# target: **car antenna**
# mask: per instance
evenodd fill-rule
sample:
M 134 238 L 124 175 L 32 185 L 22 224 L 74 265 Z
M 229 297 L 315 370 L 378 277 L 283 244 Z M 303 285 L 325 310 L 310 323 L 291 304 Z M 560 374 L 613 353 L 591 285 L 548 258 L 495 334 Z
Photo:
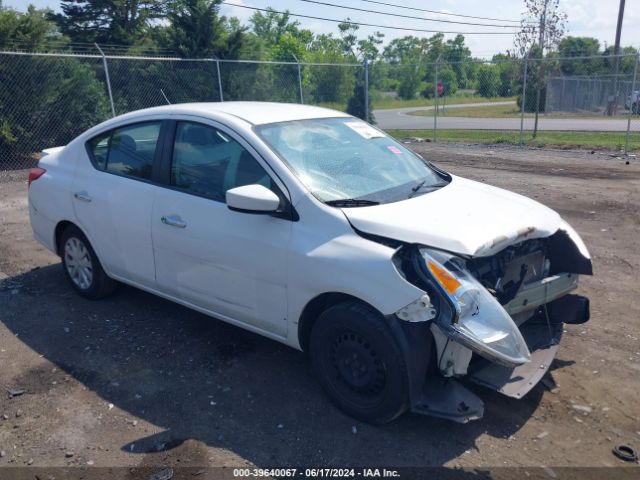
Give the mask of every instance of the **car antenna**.
M 165 94 L 163 90 L 164 89 L 160 89 L 160 91 L 162 95 L 167 103 L 168 104 L 170 105 L 171 103 Z

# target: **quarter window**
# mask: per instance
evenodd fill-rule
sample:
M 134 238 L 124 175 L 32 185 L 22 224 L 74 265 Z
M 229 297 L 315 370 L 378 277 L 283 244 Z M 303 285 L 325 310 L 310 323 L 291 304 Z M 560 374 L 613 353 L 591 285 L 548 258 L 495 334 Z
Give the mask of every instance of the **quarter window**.
M 176 132 L 171 170 L 171 185 L 197 195 L 224 202 L 226 191 L 234 187 L 252 184 L 260 184 L 272 189 L 271 179 L 267 173 L 251 154 L 236 141 L 223 132 L 208 126 L 191 122 L 178 122 Z
M 104 170 L 106 166 L 106 159 L 107 161 L 109 143 L 111 136 L 111 131 L 91 139 L 87 144 L 88 148 L 94 164 L 99 170 Z
M 148 180 L 152 178 L 153 163 L 160 132 L 161 122 L 149 122 L 131 125 L 112 130 L 93 138 L 87 142 L 87 147 L 93 163 L 98 170 L 105 170 L 112 173 Z

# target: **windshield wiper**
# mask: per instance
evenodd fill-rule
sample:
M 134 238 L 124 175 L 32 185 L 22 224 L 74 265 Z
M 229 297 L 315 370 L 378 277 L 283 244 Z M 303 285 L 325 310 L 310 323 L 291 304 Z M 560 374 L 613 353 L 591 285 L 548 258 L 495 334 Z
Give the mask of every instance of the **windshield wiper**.
M 412 198 L 418 191 L 422 189 L 425 184 L 427 180 L 427 179 L 421 181 L 411 188 L 411 192 L 409 194 L 407 198 Z M 446 182 L 440 182 L 427 186 L 432 190 L 433 190 L 444 187 L 449 183 Z
M 334 200 L 326 201 L 325 204 L 336 207 L 361 207 L 379 205 L 380 202 L 370 200 L 362 199 L 338 199 Z
M 410 198 L 422 188 L 426 182 L 426 179 L 421 181 L 420 182 L 411 188 L 411 193 L 409 194 L 409 198 Z

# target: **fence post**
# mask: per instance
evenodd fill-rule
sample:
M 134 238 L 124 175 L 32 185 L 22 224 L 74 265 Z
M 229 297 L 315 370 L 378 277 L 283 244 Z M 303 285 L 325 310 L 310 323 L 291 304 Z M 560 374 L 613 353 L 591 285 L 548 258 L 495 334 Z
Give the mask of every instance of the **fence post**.
M 632 111 L 633 93 L 635 90 L 636 79 L 637 77 L 638 64 L 640 56 L 640 50 L 636 55 L 636 59 L 634 69 L 633 79 L 631 87 L 631 101 L 630 101 L 626 132 L 624 154 L 626 155 L 628 154 L 629 146 L 629 141 L 631 121 Z M 636 114 L 638 114 L 638 109 L 636 106 Z
M 521 148 L 523 147 L 524 135 L 524 119 L 526 96 L 526 91 L 528 71 L 528 56 L 525 56 L 524 61 L 524 68 L 523 89 L 521 103 L 520 133 L 519 144 Z
M 364 101 L 365 121 L 369 122 L 369 63 L 368 58 L 364 58 Z
M 439 98 L 438 89 L 438 64 L 440 60 L 440 57 L 438 57 L 435 63 L 434 78 L 434 104 L 435 110 L 434 115 L 433 138 L 434 144 L 437 140 L 437 132 L 438 106 L 438 96 Z
M 219 62 L 219 59 L 216 57 L 214 57 L 216 63 L 217 77 L 218 81 L 219 97 L 221 102 L 225 101 L 224 100 L 223 96 L 223 92 L 221 78 Z
M 112 114 L 114 118 L 116 115 L 113 98 L 107 61 L 105 54 L 97 43 L 94 44 L 102 57 L 103 65 L 105 72 L 105 76 L 110 103 Z
M 303 92 L 302 81 L 301 65 L 299 60 L 296 56 L 296 55 L 292 53 L 293 58 L 294 58 L 297 63 L 298 75 L 299 92 L 300 98 L 300 104 L 304 104 Z

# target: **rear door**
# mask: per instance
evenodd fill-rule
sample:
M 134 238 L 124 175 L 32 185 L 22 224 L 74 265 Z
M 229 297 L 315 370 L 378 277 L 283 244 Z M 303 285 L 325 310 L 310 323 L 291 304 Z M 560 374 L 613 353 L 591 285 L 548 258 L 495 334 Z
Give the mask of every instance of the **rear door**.
M 161 290 L 207 311 L 278 336 L 286 336 L 286 261 L 292 222 L 288 219 L 265 215 L 255 215 L 230 211 L 225 202 L 225 194 L 228 189 L 247 184 L 261 184 L 271 189 L 283 198 L 282 189 L 250 146 L 223 126 L 184 120 L 176 122 L 171 143 L 167 143 L 165 189 L 159 189 L 154 202 L 152 218 L 152 233 L 158 286 Z
M 124 125 L 97 136 L 87 142 L 86 149 L 90 161 L 80 162 L 73 183 L 74 209 L 79 225 L 87 235 L 106 271 L 112 275 L 143 286 L 155 288 L 155 270 L 151 238 L 151 214 L 156 186 L 154 185 L 161 150 L 160 145 L 161 133 L 164 123 L 159 120 Z

